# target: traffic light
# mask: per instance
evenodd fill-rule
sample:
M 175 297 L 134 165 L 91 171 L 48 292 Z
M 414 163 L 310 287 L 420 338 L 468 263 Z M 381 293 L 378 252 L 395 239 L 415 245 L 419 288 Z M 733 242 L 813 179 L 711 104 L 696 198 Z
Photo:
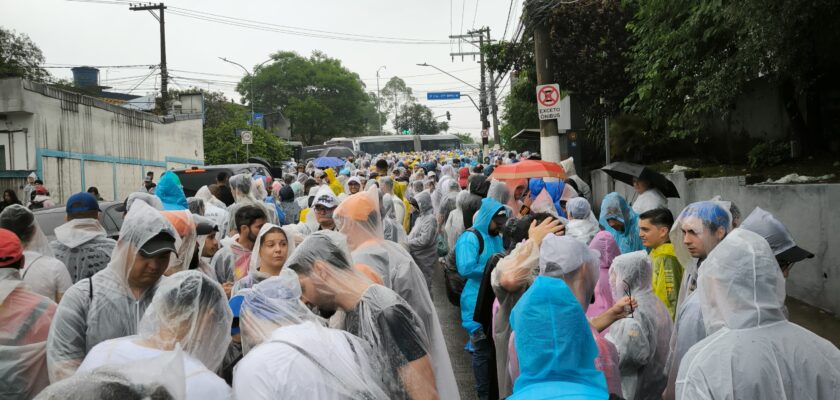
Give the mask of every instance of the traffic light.
M 411 130 L 409 129 L 404 129 L 402 132 L 403 135 L 409 135 L 411 134 Z
M 449 111 L 446 112 L 446 117 L 448 121 L 451 121 L 451 115 Z

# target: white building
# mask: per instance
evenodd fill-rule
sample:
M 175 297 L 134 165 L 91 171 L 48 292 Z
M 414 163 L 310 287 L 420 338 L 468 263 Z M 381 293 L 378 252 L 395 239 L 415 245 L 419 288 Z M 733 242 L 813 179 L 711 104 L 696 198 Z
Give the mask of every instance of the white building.
M 113 105 L 92 97 L 57 89 L 46 85 L 17 78 L 0 79 L 0 191 L 12 187 L 22 197 L 21 187 L 27 175 L 34 171 L 44 182 L 54 201 L 61 205 L 72 194 L 96 186 L 105 200 L 122 200 L 130 193 L 139 189 L 147 171 L 154 171 L 157 179 L 165 170 L 203 165 L 204 154 L 202 132 L 202 117 L 201 113 L 160 116 Z

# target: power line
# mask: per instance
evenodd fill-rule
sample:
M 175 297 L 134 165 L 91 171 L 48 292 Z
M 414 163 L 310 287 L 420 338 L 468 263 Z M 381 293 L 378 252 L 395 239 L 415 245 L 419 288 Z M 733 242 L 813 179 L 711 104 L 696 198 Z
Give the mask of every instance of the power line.
M 479 0 L 475 0 L 475 7 L 473 19 L 472 24 L 472 28 L 475 29 L 475 23 L 479 6 L 478 3 Z
M 137 87 L 138 87 L 156 72 L 157 68 L 154 68 L 147 76 L 140 81 L 137 85 L 127 92 L 125 93 L 128 94 L 137 89 Z
M 466 1 L 468 0 L 462 0 L 462 13 L 461 17 L 460 34 L 463 35 L 463 26 L 465 13 Z
M 507 33 L 509 24 L 510 23 L 514 2 L 517 0 L 511 0 L 510 3 L 507 17 L 505 26 L 502 37 L 503 41 Z

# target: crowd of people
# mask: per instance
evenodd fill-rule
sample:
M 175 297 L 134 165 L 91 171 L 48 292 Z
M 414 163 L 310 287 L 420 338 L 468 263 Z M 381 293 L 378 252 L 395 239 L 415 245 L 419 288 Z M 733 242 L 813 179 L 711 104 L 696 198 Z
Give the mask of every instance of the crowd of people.
M 540 157 L 526 153 L 492 151 L 485 156 L 470 152 L 436 151 L 368 156 L 347 160 L 343 166 L 322 169 L 309 162 L 272 179 L 257 175 L 220 176 L 188 199 L 176 174 L 166 171 L 156 184 L 151 176 L 123 202 L 124 220 L 117 240 L 110 239 L 100 223 L 99 193 L 79 192 L 66 200 L 66 221 L 49 241 L 29 208 L 5 194 L 0 224 L 0 398 L 79 399 L 460 399 L 446 341 L 432 298 L 433 277 L 443 275 L 446 298 L 460 309 L 460 324 L 469 338 L 463 345 L 470 356 L 479 399 L 834 399 L 840 391 L 840 352 L 833 344 L 788 321 L 784 281 L 795 263 L 814 255 L 797 246 L 787 229 L 769 213 L 757 207 L 743 220 L 736 204 L 719 199 L 691 203 L 674 218 L 663 195 L 647 181 L 633 182 L 638 195 L 631 204 L 617 192 L 595 200 L 588 184 L 575 173 L 573 159 L 562 162 L 567 178 L 494 179 L 493 170 Z

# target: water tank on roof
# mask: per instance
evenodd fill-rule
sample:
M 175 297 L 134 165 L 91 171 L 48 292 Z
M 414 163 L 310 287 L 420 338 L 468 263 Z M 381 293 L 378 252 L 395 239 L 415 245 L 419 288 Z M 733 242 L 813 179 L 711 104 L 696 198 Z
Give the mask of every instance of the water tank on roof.
M 89 67 L 75 67 L 71 69 L 74 79 L 74 85 L 78 87 L 94 87 L 99 85 L 99 71 L 97 68 Z

